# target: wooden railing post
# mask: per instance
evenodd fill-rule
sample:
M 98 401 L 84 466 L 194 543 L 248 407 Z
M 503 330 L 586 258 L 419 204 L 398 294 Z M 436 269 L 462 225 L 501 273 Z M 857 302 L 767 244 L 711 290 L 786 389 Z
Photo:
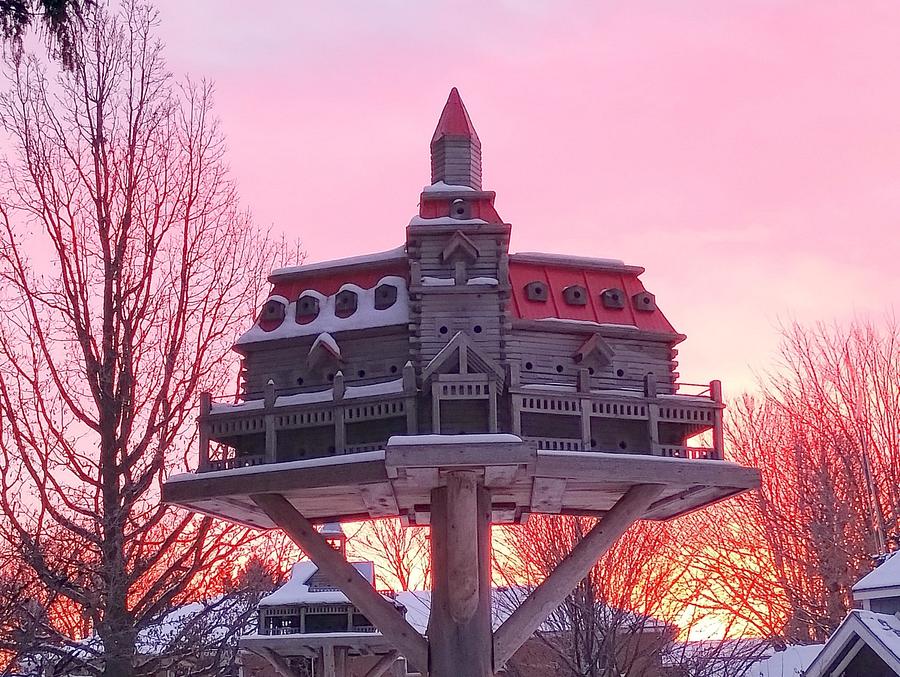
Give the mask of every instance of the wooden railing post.
M 403 391 L 405 395 L 405 406 L 407 434 L 418 434 L 417 405 L 417 389 L 415 369 L 411 361 L 407 361 L 402 370 L 402 379 Z
M 647 404 L 648 416 L 648 428 L 650 444 L 650 450 L 652 455 L 661 455 L 662 451 L 659 438 L 659 405 L 657 401 L 658 391 L 655 374 L 648 372 L 644 378 L 644 396 L 649 400 Z
M 333 412 L 334 434 L 334 443 L 335 453 L 345 453 L 346 449 L 345 407 L 341 404 L 345 393 L 344 373 L 340 370 L 335 373 L 333 383 L 333 399 L 335 406 Z
M 212 397 L 210 392 L 202 392 L 200 395 L 200 415 L 198 423 L 199 427 L 199 455 L 198 470 L 201 472 L 208 470 L 210 466 L 210 444 L 209 423 L 207 419 L 211 411 Z
M 266 384 L 264 392 L 264 404 L 265 412 L 264 416 L 265 432 L 265 455 L 267 463 L 275 463 L 277 459 L 277 433 L 275 427 L 274 409 L 276 397 L 274 381 L 270 379 Z
M 721 381 L 717 380 L 710 381 L 710 395 L 714 402 L 718 405 L 714 411 L 713 440 L 713 448 L 717 458 L 724 458 L 724 442 L 723 413 L 724 405 L 722 387 Z

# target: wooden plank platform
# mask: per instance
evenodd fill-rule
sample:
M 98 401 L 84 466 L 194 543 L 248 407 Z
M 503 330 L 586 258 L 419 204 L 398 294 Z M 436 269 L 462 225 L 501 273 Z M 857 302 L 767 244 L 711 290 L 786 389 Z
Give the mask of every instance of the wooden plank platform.
M 663 492 L 644 514 L 645 519 L 666 520 L 759 486 L 759 471 L 725 461 L 669 458 L 648 455 L 569 451 L 541 451 L 511 435 L 462 435 L 392 438 L 385 450 L 211 472 L 172 476 L 163 486 L 162 501 L 252 527 L 267 529 L 276 527 L 251 498 L 256 494 L 270 493 L 281 494 L 313 522 L 347 521 L 397 516 L 412 524 L 428 523 L 432 489 L 446 485 L 446 472 L 470 469 L 483 479 L 490 492 L 495 523 L 519 521 L 534 513 L 603 516 L 633 485 L 664 484 Z

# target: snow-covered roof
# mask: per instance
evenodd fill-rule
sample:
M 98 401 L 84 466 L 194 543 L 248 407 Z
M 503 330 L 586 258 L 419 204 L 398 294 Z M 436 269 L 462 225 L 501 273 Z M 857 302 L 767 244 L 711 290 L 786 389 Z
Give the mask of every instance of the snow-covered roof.
M 539 252 L 518 252 L 510 255 L 510 259 L 523 262 L 584 267 L 590 267 L 620 270 L 626 268 L 625 262 L 619 259 L 590 257 Z
M 345 535 L 342 527 L 340 523 L 336 522 L 330 522 L 323 525 L 319 530 L 320 533 L 324 535 Z
M 823 677 L 830 675 L 837 662 L 853 656 L 861 648 L 857 640 L 861 640 L 893 670 L 895 674 L 900 675 L 900 618 L 894 615 L 875 613 L 858 609 L 851 611 L 818 654 L 810 663 L 803 677 Z
M 439 181 L 423 188 L 423 193 L 430 193 L 454 192 L 467 191 L 475 191 L 475 189 L 469 186 L 461 185 L 452 185 L 448 184 L 443 181 Z
M 284 585 L 260 600 L 259 606 L 276 606 L 298 604 L 332 604 L 351 603 L 341 590 L 310 590 L 310 581 L 318 570 L 317 566 L 308 560 L 293 565 L 290 578 Z M 352 562 L 355 569 L 374 587 L 374 566 L 373 562 Z
M 368 328 L 409 324 L 409 303 L 406 280 L 398 276 L 384 276 L 370 288 L 366 289 L 347 283 L 337 293 L 327 296 L 313 290 L 306 290 L 297 295 L 298 300 L 304 296 L 315 296 L 319 301 L 319 311 L 313 320 L 304 324 L 296 322 L 296 300 L 288 302 L 285 298 L 272 296 L 269 300 L 276 300 L 286 305 L 284 321 L 274 329 L 266 331 L 257 322 L 237 340 L 236 345 L 240 346 L 258 342 L 305 336 L 318 336 L 320 341 L 325 340 L 322 335 L 329 335 L 335 332 Z M 336 312 L 336 294 L 343 290 L 354 291 L 357 295 L 357 308 L 353 313 L 345 317 L 340 317 Z M 397 299 L 389 308 L 379 309 L 375 308 L 375 289 L 382 284 L 389 284 L 397 287 Z
M 276 278 L 329 270 L 336 268 L 380 263 L 406 258 L 405 245 L 385 251 L 338 259 L 281 268 L 273 270 L 270 275 L 270 281 Z
M 479 218 L 459 219 L 448 216 L 444 217 L 426 218 L 416 215 L 411 218 L 409 226 L 449 226 L 472 225 L 488 225 L 488 221 Z
M 746 673 L 746 677 L 799 677 L 819 654 L 824 645 L 820 644 L 811 644 L 809 645 L 794 645 L 786 647 L 783 651 L 776 651 L 768 657 L 753 664 Z
M 857 582 L 852 588 L 853 596 L 858 600 L 875 598 L 885 596 L 900 596 L 900 553 L 889 554 L 886 559 L 872 571 Z

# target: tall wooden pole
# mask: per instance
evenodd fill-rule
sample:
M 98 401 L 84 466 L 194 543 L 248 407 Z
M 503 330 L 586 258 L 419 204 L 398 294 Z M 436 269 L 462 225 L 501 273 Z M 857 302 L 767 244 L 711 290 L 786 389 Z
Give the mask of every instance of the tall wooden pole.
M 428 628 L 430 677 L 493 677 L 490 569 L 491 565 L 490 498 L 488 491 L 465 472 L 448 476 L 447 486 L 432 490 L 431 535 L 432 559 L 432 604 Z

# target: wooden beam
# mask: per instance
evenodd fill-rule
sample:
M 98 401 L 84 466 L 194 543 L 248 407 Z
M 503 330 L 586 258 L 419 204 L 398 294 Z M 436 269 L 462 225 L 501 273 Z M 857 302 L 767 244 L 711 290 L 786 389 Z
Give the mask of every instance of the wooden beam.
M 634 522 L 641 517 L 644 512 L 663 491 L 664 486 L 648 484 L 633 487 L 616 504 L 573 549 L 569 554 L 556 568 L 501 625 L 494 634 L 494 667 L 497 672 L 538 628 L 552 612 L 562 604 L 566 597 L 588 573 L 598 560 L 628 528 Z
M 398 658 L 399 654 L 395 649 L 387 654 L 381 657 L 365 675 L 365 677 L 380 677 L 386 673 L 391 668 Z
M 359 492 L 365 505 L 370 514 L 373 518 L 392 517 L 399 514 L 399 508 L 391 484 L 387 482 L 366 484 L 359 487 Z
M 562 510 L 563 499 L 567 483 L 566 479 L 535 477 L 533 481 L 530 502 L 530 508 L 532 512 L 553 514 L 557 514 Z
M 332 548 L 311 523 L 280 494 L 262 494 L 253 496 L 254 502 L 292 539 L 347 597 L 407 659 L 410 664 L 423 674 L 427 674 L 428 646 L 426 641 L 405 619 L 392 604 L 379 594 L 365 578 L 337 551 Z

